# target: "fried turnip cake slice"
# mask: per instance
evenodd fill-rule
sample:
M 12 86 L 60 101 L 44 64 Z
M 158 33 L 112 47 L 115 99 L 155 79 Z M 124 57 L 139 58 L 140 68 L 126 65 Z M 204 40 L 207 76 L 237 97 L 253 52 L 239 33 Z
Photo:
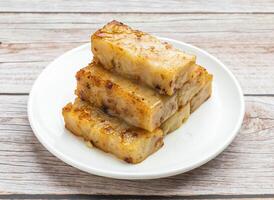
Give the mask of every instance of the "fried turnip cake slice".
M 185 53 L 175 48 L 171 44 L 162 41 L 150 34 L 135 30 L 120 22 L 116 21 L 112 21 L 94 33 L 91 37 L 92 52 L 96 60 L 102 63 L 105 68 L 116 72 L 127 78 L 138 80 L 161 93 L 167 95 L 173 95 L 176 90 L 180 89 L 189 78 L 189 74 L 191 73 L 194 62 L 195 64 L 196 57 Z
M 156 129 L 151 132 L 129 125 L 125 122 L 115 117 L 110 116 L 99 109 L 94 107 L 87 103 L 77 98 L 74 103 L 70 103 L 65 106 L 62 113 L 65 121 L 65 127 L 77 136 L 79 136 L 92 143 L 96 147 L 106 152 L 108 152 L 129 163 L 138 163 L 140 162 L 163 146 L 163 131 L 160 129 Z
M 121 118 L 130 124 L 144 129 L 150 131 L 152 131 L 159 126 L 179 109 L 179 107 L 185 105 L 201 88 L 205 83 L 205 77 L 209 74 L 201 67 L 196 65 L 191 75 L 191 80 L 188 82 L 172 96 L 161 95 L 152 89 L 146 86 L 138 84 L 135 82 L 104 69 L 100 64 L 93 62 L 89 66 L 82 69 L 76 74 L 77 82 L 77 87 L 76 94 L 82 99 L 89 102 L 93 105 L 100 108 L 109 114 Z

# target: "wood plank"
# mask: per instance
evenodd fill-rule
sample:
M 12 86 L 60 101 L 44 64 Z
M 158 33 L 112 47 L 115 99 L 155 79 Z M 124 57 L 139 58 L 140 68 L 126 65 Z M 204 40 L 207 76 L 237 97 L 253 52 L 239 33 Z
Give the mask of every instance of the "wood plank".
M 67 165 L 51 155 L 37 140 L 33 134 L 28 122 L 27 115 L 27 96 L 6 96 L 2 95 L 0 98 L 0 173 L 0 194 L 61 194 L 87 194 L 102 195 L 106 194 L 121 195 L 193 195 L 250 195 L 257 194 L 262 195 L 273 194 L 274 182 L 274 144 L 274 97 L 246 97 L 246 112 L 245 119 L 239 134 L 234 141 L 223 153 L 213 160 L 199 168 L 187 173 L 163 179 L 140 181 L 114 180 L 95 176 L 82 172 Z
M 21 62 L 19 63 L 0 63 L 0 93 L 18 93 L 22 94 L 27 93 L 29 92 L 34 81 L 38 76 L 41 72 L 44 67 L 49 63 L 47 62 Z
M 188 199 L 193 200 L 208 200 L 212 199 L 217 200 L 251 200 L 249 199 L 256 200 L 273 200 L 273 198 L 269 197 L 263 197 L 266 195 L 246 195 L 242 196 L 244 197 L 237 196 L 225 195 L 195 196 L 142 196 L 135 196 L 115 195 L 116 196 L 110 195 L 83 195 L 79 194 L 73 195 L 27 195 L 20 194 L 16 195 L 6 195 L 0 196 L 0 199 L 27 200 L 31 200 L 36 199 L 34 200 L 50 199 L 67 200 L 71 199 L 84 200 L 88 199 L 91 200 L 110 200 L 114 199 L 121 200 L 125 199 L 130 200 L 147 200 L 151 199 L 164 200 Z M 261 196 L 262 197 L 257 197 L 257 196 Z
M 267 13 L 269 12 L 274 13 L 274 2 L 271 0 L 228 0 L 224 1 L 212 0 L 203 1 L 201 6 L 201 2 L 196 0 L 190 0 L 186 1 L 178 0 L 171 0 L 167 1 L 155 0 L 148 1 L 144 0 L 131 0 L 124 2 L 125 1 L 109 0 L 95 0 L 91 1 L 87 0 L 80 0 L 76 1 L 72 0 L 58 0 L 60 1 L 42 0 L 31 1 L 25 0 L 12 0 L 6 1 L 2 0 L 0 3 L 0 12 L 78 12 L 113 12 L 142 12 L 140 13 L 157 12 L 166 13 L 170 12 L 174 13 L 175 12 L 191 13 L 196 12 L 244 12 L 248 13 L 261 12 Z
M 1 15 L 0 20 L 0 56 L 0 93 L 25 93 L 29 92 L 31 85 L 42 69 L 52 60 L 59 55 L 68 50 L 89 41 L 89 37 L 96 29 L 112 19 L 117 19 L 129 24 L 139 29 L 161 36 L 168 37 L 196 45 L 215 55 L 229 67 L 239 80 L 246 94 L 274 94 L 274 70 L 273 66 L 274 60 L 274 33 L 274 14 L 263 15 L 229 14 L 197 14 L 193 15 L 185 14 L 156 14 L 152 15 L 146 14 L 25 14 L 27 13 Z

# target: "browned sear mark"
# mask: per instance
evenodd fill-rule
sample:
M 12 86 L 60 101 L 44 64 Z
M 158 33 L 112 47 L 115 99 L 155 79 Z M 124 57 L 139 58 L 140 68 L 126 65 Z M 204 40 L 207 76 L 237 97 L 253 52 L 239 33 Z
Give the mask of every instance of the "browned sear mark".
M 163 116 L 160 118 L 160 122 L 163 122 L 164 119 Z
M 161 89 L 160 85 L 156 84 L 158 85 L 155 85 L 155 87 L 157 90 L 161 90 Z
M 124 157 L 124 161 L 130 163 L 134 162 L 132 161 L 134 160 L 130 157 L 126 157 L 125 159 Z
M 106 83 L 106 88 L 111 89 L 112 89 L 113 85 L 113 83 L 112 82 L 108 80 Z
M 103 104 L 101 107 L 102 111 L 106 113 L 107 113 L 109 108 L 108 107 L 107 105 Z

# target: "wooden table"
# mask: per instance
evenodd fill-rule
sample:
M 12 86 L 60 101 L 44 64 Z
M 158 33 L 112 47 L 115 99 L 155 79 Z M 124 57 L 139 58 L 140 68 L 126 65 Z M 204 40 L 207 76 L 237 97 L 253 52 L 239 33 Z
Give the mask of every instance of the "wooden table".
M 152 198 L 157 200 L 161 196 L 169 196 L 169 198 L 214 199 L 274 198 L 274 0 L 231 0 L 221 1 L 215 0 L 201 1 L 189 0 L 185 1 L 175 0 L 168 1 L 154 0 L 132 0 L 128 1 L 102 0 L 61 0 L 57 1 L 47 0 L 0 0 L 0 199 L 10 198 L 17 199 L 108 199 L 112 194 L 119 198 L 129 197 L 133 199 Z M 37 141 L 29 125 L 27 117 L 27 106 L 28 94 L 33 83 L 43 68 L 52 60 L 66 51 L 89 41 L 89 37 L 96 29 L 112 19 L 120 20 L 142 30 L 161 36 L 168 37 L 196 45 L 215 55 L 226 64 L 239 80 L 245 94 L 246 108 L 245 118 L 241 130 L 232 144 L 221 154 L 213 160 L 199 168 L 187 173 L 163 179 L 140 181 L 115 180 L 87 174 L 69 166 L 53 156 Z

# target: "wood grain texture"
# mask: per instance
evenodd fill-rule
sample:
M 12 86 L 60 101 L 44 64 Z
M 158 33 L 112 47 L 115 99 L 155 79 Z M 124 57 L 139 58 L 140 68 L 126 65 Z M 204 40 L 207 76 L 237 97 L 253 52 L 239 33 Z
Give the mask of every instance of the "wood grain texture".
M 147 1 L 145 0 L 130 0 L 126 1 L 108 0 L 95 0 L 91 1 L 87 0 L 80 0 L 76 1 L 72 0 L 58 0 L 60 1 L 42 0 L 31 1 L 27 0 L 8 0 L 10 1 L 0 0 L 0 12 L 98 12 L 142 12 L 140 13 L 157 12 L 165 13 L 170 12 L 175 13 L 182 12 L 186 13 L 201 12 L 240 12 L 251 13 L 262 12 L 267 13 L 269 12 L 274 13 L 274 2 L 270 0 L 229 0 L 223 1 L 213 0 L 201 1 L 189 0 L 185 1 L 181 0 L 166 0 L 168 1 L 154 0 Z
M 107 22 L 113 19 L 117 19 L 129 24 L 134 27 L 160 36 L 169 37 L 195 45 L 206 50 L 216 56 L 226 64 L 236 76 L 240 82 L 246 94 L 274 94 L 274 69 L 273 65 L 274 61 L 274 14 L 262 15 L 232 14 L 197 14 L 193 15 L 185 14 L 175 14 L 171 15 L 165 14 L 64 14 L 57 13 L 47 14 L 28 14 L 24 13 L 18 14 L 11 13 L 0 16 L 0 93 L 28 93 L 33 82 L 44 67 L 52 60 L 66 51 L 89 41 L 90 34 Z
M 27 115 L 27 96 L 10 96 L 0 95 L 0 103 L 0 194 L 13 194 L 17 193 L 26 194 L 89 194 L 100 195 L 104 194 L 129 195 L 190 195 L 232 195 L 273 194 L 274 188 L 274 144 L 274 97 L 246 97 L 246 112 L 244 121 L 239 134 L 231 145 L 220 155 L 210 162 L 199 168 L 184 174 L 159 180 L 134 181 L 120 180 L 116 180 L 94 176 L 80 171 L 65 164 L 50 154 L 37 140 L 33 134 L 28 122 Z
M 110 200 L 114 199 L 119 200 L 146 200 L 150 199 L 165 200 L 176 200 L 180 199 L 189 200 L 208 200 L 212 199 L 217 200 L 251 200 L 249 199 L 256 200 L 273 200 L 273 198 L 271 197 L 267 197 L 270 195 L 246 195 L 242 197 L 235 195 L 215 195 L 195 196 L 197 197 L 191 196 L 163 196 L 165 197 L 159 196 L 140 196 L 114 195 L 116 196 L 110 195 L 83 195 L 79 194 L 75 195 L 29 195 L 20 194 L 16 195 L 5 195 L 1 196 L 0 194 L 0 199 L 27 200 L 36 199 L 34 200 L 50 199 L 67 200 L 71 199 L 84 200 L 90 199 L 88 200 Z M 261 196 L 262 197 L 257 197 L 257 196 Z
M 188 198 L 186 199 L 274 199 L 274 69 L 274 0 L 228 0 L 224 1 L 212 0 L 205 1 L 193 0 L 171 0 L 167 1 L 155 0 L 148 1 L 140 0 L 119 1 L 115 0 L 60 0 L 56 1 L 46 0 L 37 0 L 33 1 L 25 0 L 0 0 L 0 199 L 111 199 L 110 194 L 117 195 L 115 199 L 165 199 L 161 197 L 150 197 L 146 195 L 169 196 L 170 199 Z M 27 118 L 27 96 L 18 94 L 27 94 L 36 77 L 49 62 L 66 51 L 89 41 L 89 35 L 99 27 L 113 19 L 120 20 L 142 30 L 161 36 L 168 37 L 196 45 L 215 55 L 229 67 L 239 80 L 245 93 L 249 95 L 270 95 L 266 97 L 246 97 L 246 112 L 245 119 L 239 134 L 234 141 L 223 153 L 213 160 L 199 168 L 187 173 L 159 180 L 135 181 L 115 180 L 94 176 L 80 171 L 67 165 L 50 154 L 37 140 L 33 134 Z M 144 195 L 146 196 L 122 196 L 120 195 Z

